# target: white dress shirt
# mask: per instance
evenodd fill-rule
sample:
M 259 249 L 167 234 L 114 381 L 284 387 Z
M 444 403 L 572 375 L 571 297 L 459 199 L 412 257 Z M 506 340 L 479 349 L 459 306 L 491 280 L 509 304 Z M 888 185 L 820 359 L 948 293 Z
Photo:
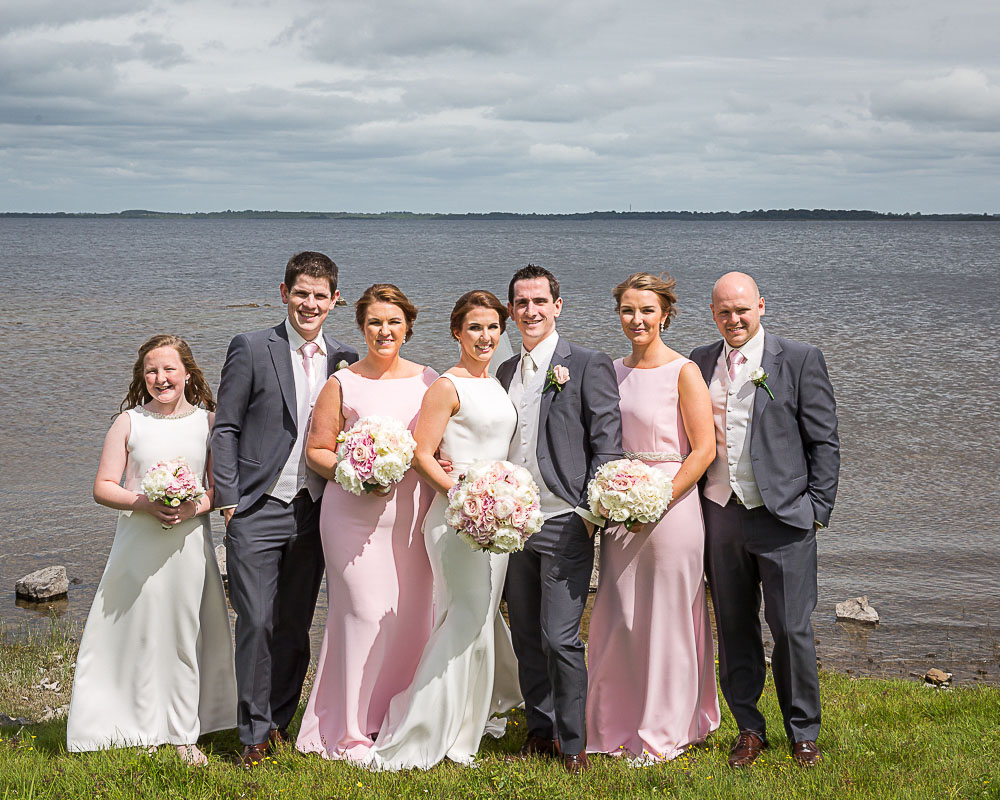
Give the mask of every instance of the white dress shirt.
M 306 374 L 300 349 L 307 342 L 286 319 L 285 328 L 288 336 L 294 381 L 297 410 L 297 436 L 290 455 L 274 483 L 266 490 L 266 494 L 289 503 L 303 486 L 307 487 L 314 501 L 321 496 L 325 481 L 306 466 L 304 450 L 313 407 L 320 391 L 328 378 L 326 344 L 321 328 L 314 342 L 320 349 L 311 357 L 311 379 Z
M 761 326 L 754 336 L 738 349 L 746 359 L 731 382 L 729 374 L 729 358 L 734 349 L 725 342 L 709 386 L 716 432 L 717 452 L 715 459 L 707 470 L 704 497 L 720 505 L 726 505 L 733 493 L 747 509 L 764 505 L 753 471 L 750 449 L 753 410 L 756 387 L 748 376 L 761 365 L 764 341 L 764 330 Z
M 539 488 L 541 512 L 546 520 L 573 511 L 573 506 L 550 490 L 542 478 L 537 458 L 537 448 L 541 399 L 547 378 L 547 373 L 559 339 L 557 332 L 553 332 L 529 351 L 522 345 L 520 353 L 522 361 L 515 370 L 508 391 L 509 397 L 517 410 L 518 420 L 509 451 L 509 460 L 529 471 Z M 535 375 L 526 383 L 522 380 L 524 355 L 530 355 L 536 367 Z

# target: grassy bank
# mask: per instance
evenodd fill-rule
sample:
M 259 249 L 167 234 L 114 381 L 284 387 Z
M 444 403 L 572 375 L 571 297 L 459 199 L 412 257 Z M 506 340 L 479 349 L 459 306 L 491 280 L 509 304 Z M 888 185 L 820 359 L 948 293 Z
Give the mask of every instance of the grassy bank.
M 616 759 L 595 759 L 591 773 L 570 779 L 556 763 L 538 761 L 511 763 L 504 757 L 517 750 L 524 735 L 523 717 L 514 714 L 503 740 L 486 742 L 478 768 L 470 769 L 445 764 L 427 773 L 373 774 L 339 763 L 330 763 L 283 748 L 263 767 L 246 774 L 234 764 L 239 739 L 230 731 L 203 737 L 201 746 L 211 756 L 208 768 L 187 768 L 167 746 L 152 755 L 132 749 L 77 755 L 65 753 L 65 719 L 0 730 L 0 798 L 278 798 L 564 798 L 589 797 L 757 798 L 1000 798 L 1000 688 L 982 687 L 933 690 L 914 682 L 858 679 L 824 671 L 821 675 L 825 723 L 820 739 L 827 761 L 809 772 L 796 767 L 789 756 L 772 685 L 766 687 L 763 708 L 772 730 L 772 747 L 752 769 L 736 773 L 725 765 L 729 742 L 735 734 L 733 719 L 724 710 L 723 727 L 703 745 L 667 765 L 633 768 Z M 71 632 L 56 622 L 48 634 L 14 638 L 5 634 L 0 645 L 0 713 L 36 719 L 68 702 L 76 644 Z

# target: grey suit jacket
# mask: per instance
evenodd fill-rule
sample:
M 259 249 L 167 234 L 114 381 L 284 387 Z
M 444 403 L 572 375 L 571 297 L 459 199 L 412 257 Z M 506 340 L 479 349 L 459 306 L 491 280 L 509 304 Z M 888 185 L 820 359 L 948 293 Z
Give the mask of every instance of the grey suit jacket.
M 820 350 L 814 346 L 782 338 L 765 331 L 762 364 L 773 399 L 763 387 L 756 388 L 751 423 L 750 455 L 755 479 L 767 509 L 778 520 L 799 529 L 811 529 L 815 521 L 828 526 L 837 491 L 840 461 L 835 398 L 824 358 Z M 709 384 L 723 349 L 723 340 L 696 348 L 690 355 Z
M 598 468 L 606 462 L 622 457 L 622 436 L 618 386 L 612 362 L 606 354 L 573 344 L 560 337 L 549 366 L 564 365 L 569 371 L 570 378 L 560 391 L 551 386 L 543 391 L 539 413 L 538 437 L 536 452 L 541 476 L 551 491 L 574 506 L 587 508 L 587 486 Z M 508 390 L 521 358 L 517 355 L 501 364 L 496 376 L 504 388 Z
M 231 341 L 222 371 L 211 443 L 216 507 L 235 506 L 239 512 L 254 504 L 277 477 L 290 454 L 297 437 L 297 406 L 290 348 L 285 326 L 283 322 L 275 327 L 238 335 Z M 331 374 L 341 360 L 353 363 L 359 359 L 354 349 L 324 334 L 327 353 L 327 375 Z

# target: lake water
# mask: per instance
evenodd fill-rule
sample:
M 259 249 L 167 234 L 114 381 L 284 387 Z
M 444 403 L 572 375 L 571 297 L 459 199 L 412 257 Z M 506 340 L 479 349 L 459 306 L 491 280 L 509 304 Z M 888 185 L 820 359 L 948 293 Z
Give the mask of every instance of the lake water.
M 457 353 L 447 331 L 448 314 L 457 296 L 470 288 L 487 288 L 504 297 L 511 272 L 529 261 L 553 269 L 563 285 L 562 335 L 618 357 L 629 351 L 610 298 L 610 287 L 635 270 L 669 271 L 677 278 L 681 312 L 667 333 L 667 342 L 682 353 L 719 337 L 708 310 L 710 287 L 720 273 L 737 267 L 756 276 L 766 299 L 766 329 L 820 346 L 825 353 L 838 398 L 843 458 L 840 489 L 831 527 L 819 535 L 819 604 L 813 618 L 823 664 L 868 673 L 904 674 L 939 665 L 966 681 L 1000 682 L 1000 545 L 996 534 L 1000 368 L 997 355 L 1000 225 L 981 223 L 887 222 L 844 223 L 593 221 L 229 221 L 0 219 L 0 269 L 5 287 L 0 304 L 0 382 L 3 546 L 0 550 L 0 618 L 8 629 L 45 624 L 45 610 L 17 605 L 12 585 L 19 576 L 47 565 L 64 564 L 75 584 L 56 612 L 83 622 L 112 542 L 116 513 L 95 504 L 89 494 L 104 434 L 125 392 L 137 346 L 155 332 L 183 334 L 215 388 L 228 342 L 235 333 L 276 324 L 284 315 L 277 289 L 288 255 L 302 249 L 321 249 L 341 266 L 341 291 L 350 302 L 372 281 L 396 282 L 421 309 L 413 338 L 403 355 L 444 370 Z M 834 622 L 835 603 L 865 593 L 883 618 L 875 629 Z M 332 312 L 327 329 L 362 349 L 351 308 Z

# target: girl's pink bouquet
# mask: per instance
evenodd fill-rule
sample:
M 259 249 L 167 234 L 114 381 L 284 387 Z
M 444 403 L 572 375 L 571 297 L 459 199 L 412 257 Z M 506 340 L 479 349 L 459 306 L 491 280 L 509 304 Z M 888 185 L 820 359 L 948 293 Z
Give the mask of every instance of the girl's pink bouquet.
M 169 507 L 177 507 L 186 500 L 197 500 L 206 494 L 200 480 L 183 457 L 175 460 L 159 462 L 149 469 L 143 477 L 139 488 L 151 502 L 159 502 Z M 169 530 L 172 526 L 162 525 L 164 530 Z
M 356 495 L 378 488 L 386 488 L 402 480 L 411 463 L 416 443 L 405 424 L 400 420 L 390 417 L 372 415 L 360 418 L 348 431 L 338 434 L 337 463 L 334 480 L 345 489 Z
M 528 537 L 540 530 L 543 522 L 537 486 L 528 471 L 507 461 L 494 461 L 474 463 L 447 494 L 449 502 L 445 514 L 446 522 L 474 548 L 502 554 L 521 550 Z
M 639 460 L 619 459 L 602 465 L 588 486 L 588 500 L 591 512 L 600 517 L 629 527 L 638 523 L 651 523 L 659 521 L 666 511 L 673 494 L 672 482 L 665 472 L 650 466 Z

